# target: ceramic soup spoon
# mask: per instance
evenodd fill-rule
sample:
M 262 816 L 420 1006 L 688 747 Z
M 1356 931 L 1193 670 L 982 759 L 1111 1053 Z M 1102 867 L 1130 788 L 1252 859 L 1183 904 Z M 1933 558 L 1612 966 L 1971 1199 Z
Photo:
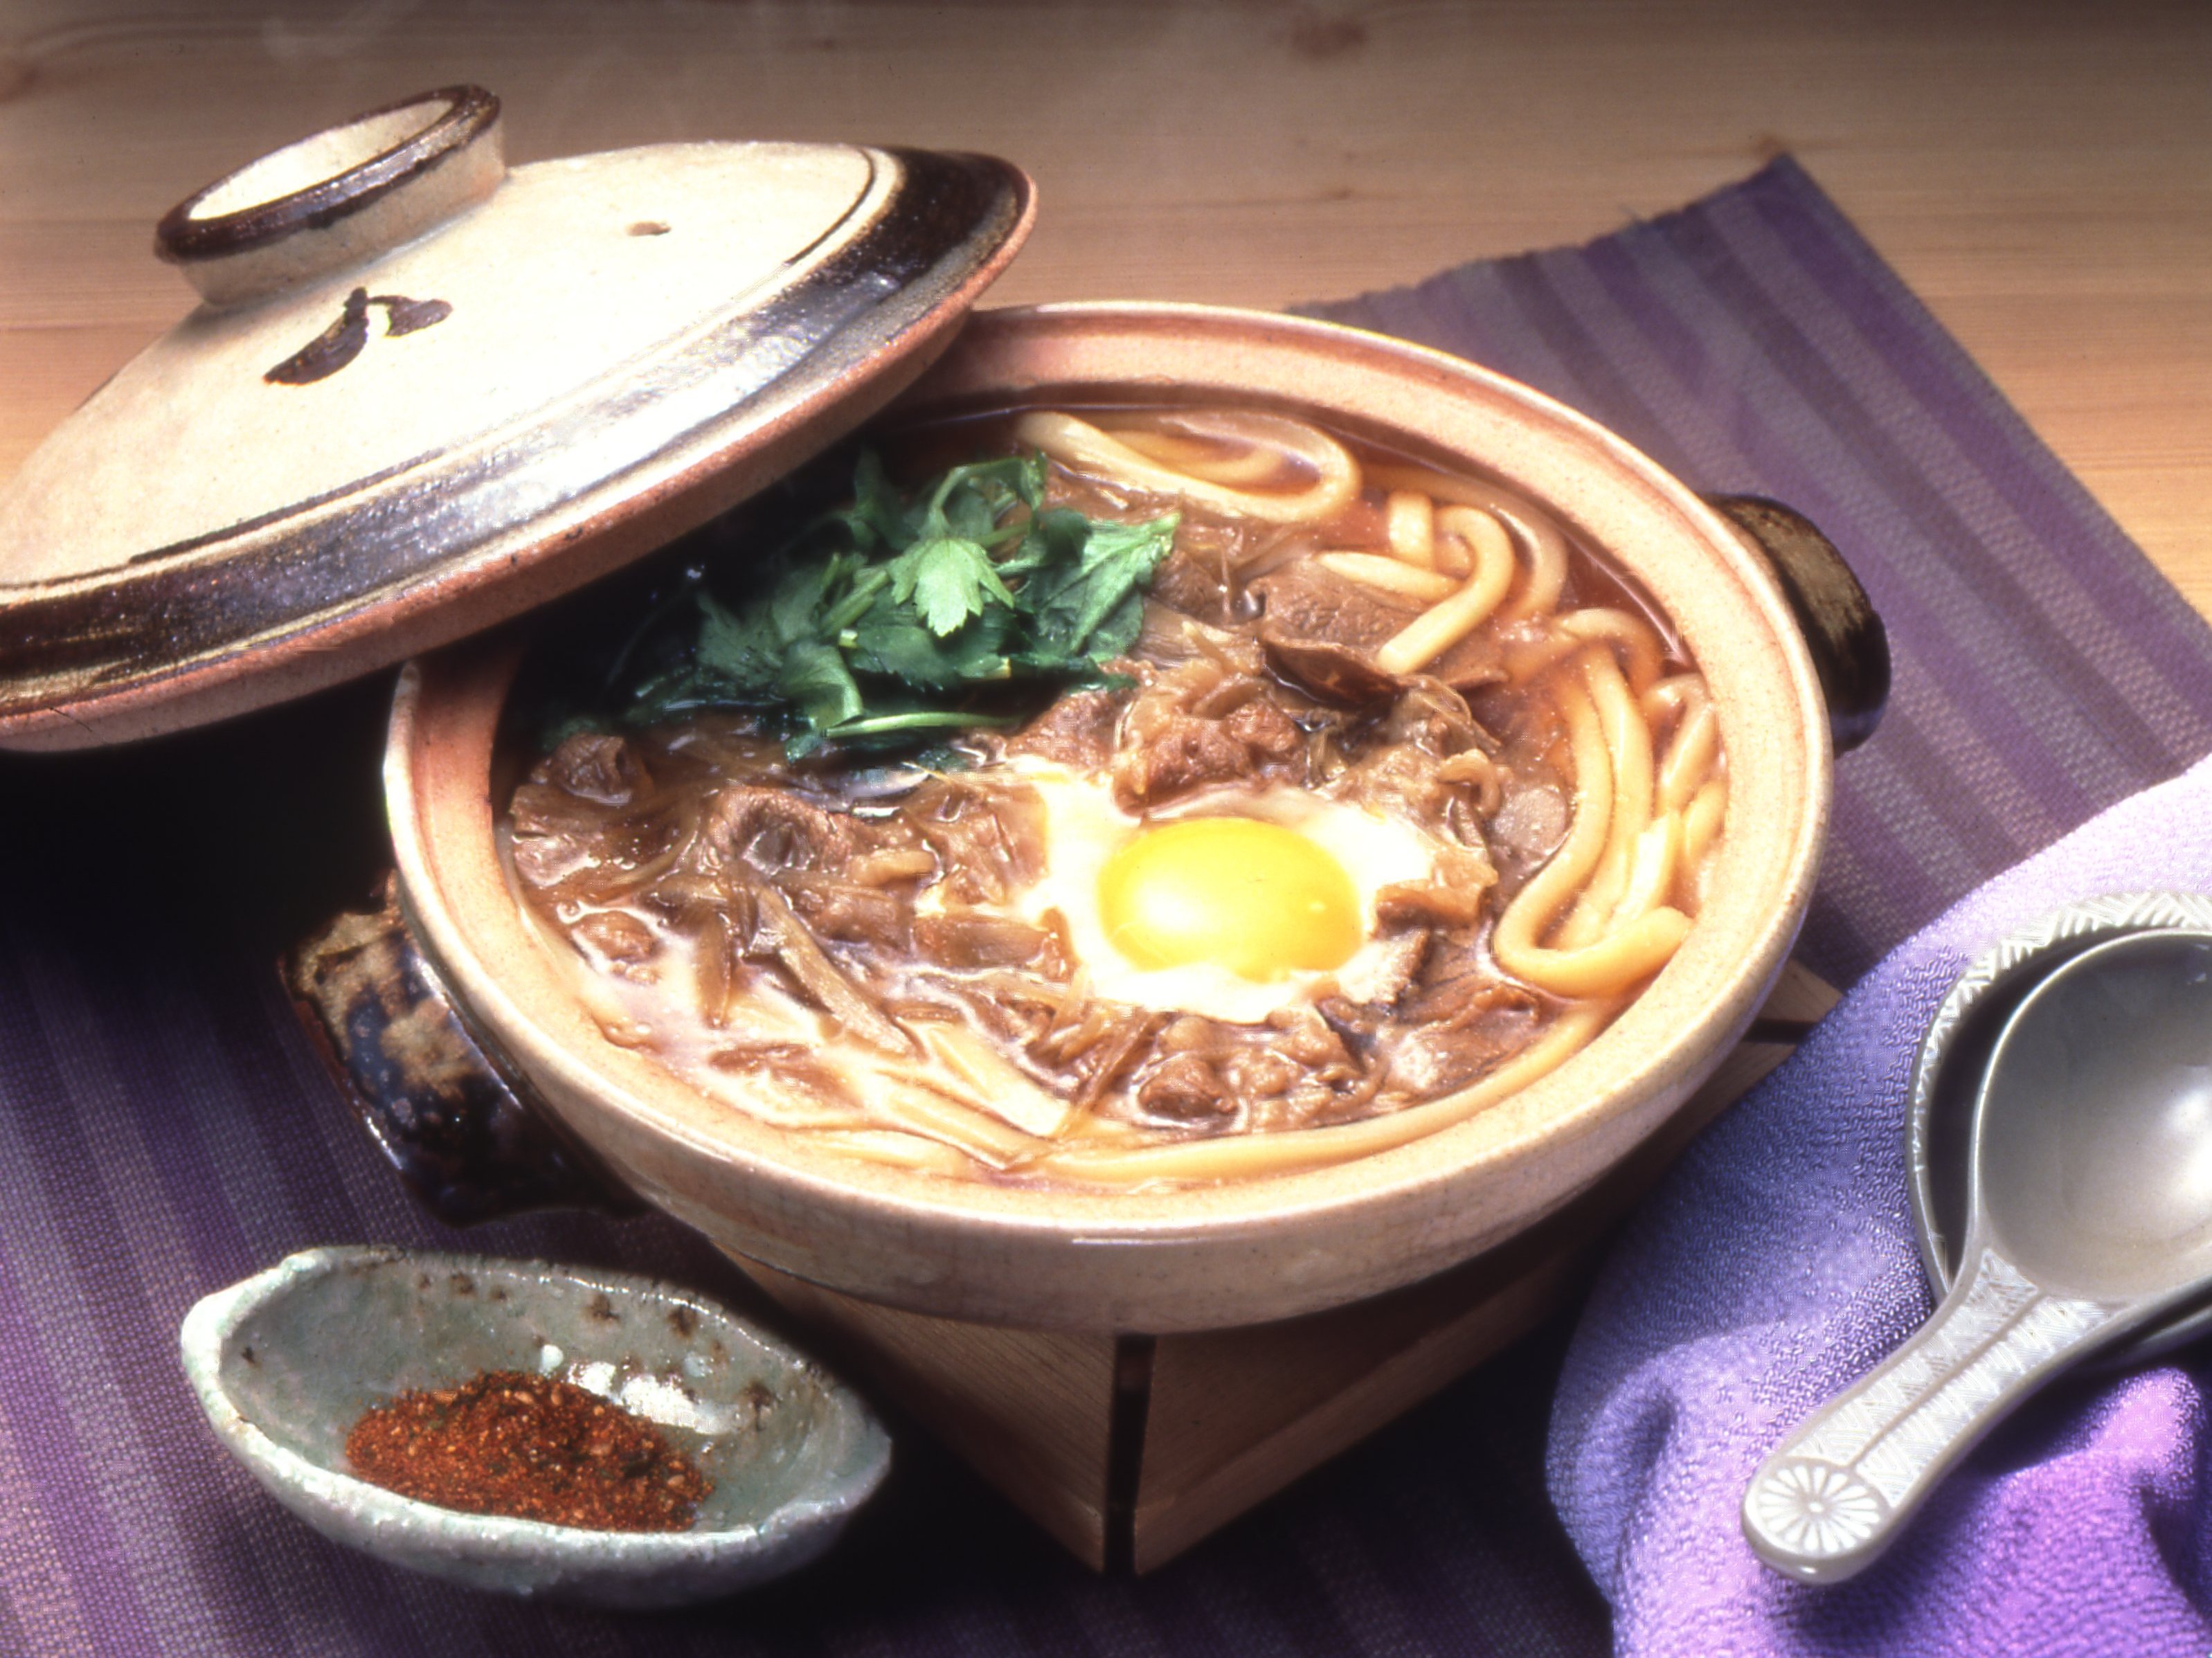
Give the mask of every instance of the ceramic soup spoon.
M 2002 1029 L 1974 1107 L 1967 1227 L 1957 1280 L 1928 1322 L 1889 1359 L 1803 1422 L 1761 1467 L 1745 1497 L 1741 1525 L 1752 1548 L 1776 1570 L 1818 1584 L 1845 1580 L 1876 1559 L 1940 1477 L 1990 1429 L 2053 1375 L 2212 1291 L 2212 932 L 2185 931 L 2121 936 L 2057 967 L 2021 1004 Z

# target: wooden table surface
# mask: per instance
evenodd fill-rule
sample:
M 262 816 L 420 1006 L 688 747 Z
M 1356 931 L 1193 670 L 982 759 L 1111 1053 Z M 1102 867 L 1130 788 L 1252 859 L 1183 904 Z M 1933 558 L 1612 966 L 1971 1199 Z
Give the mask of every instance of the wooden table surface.
M 151 224 L 172 202 L 261 151 L 353 112 L 440 84 L 474 80 L 502 95 L 514 161 L 684 137 L 857 138 L 996 152 L 1020 161 L 1040 182 L 1042 222 L 997 299 L 1168 297 L 1273 307 L 1417 280 L 1453 263 L 1600 234 L 1739 178 L 1779 149 L 1792 149 L 2197 607 L 2212 614 L 2212 5 L 1984 3 L 1461 3 L 1447 0 L 1224 4 L 963 3 L 385 4 L 339 7 L 9 0 L 0 6 L 0 475 L 131 353 L 188 308 L 181 280 L 149 257 Z

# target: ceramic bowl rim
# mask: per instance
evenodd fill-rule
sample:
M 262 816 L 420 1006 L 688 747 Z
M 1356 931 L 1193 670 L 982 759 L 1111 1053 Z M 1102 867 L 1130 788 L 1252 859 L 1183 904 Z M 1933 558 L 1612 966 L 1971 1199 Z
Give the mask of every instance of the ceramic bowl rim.
M 748 1557 L 829 1522 L 842 1522 L 873 1495 L 890 1469 L 889 1439 L 851 1391 L 819 1371 L 823 1394 L 840 1412 L 852 1415 L 862 1439 L 873 1434 L 877 1455 L 839 1496 L 790 1497 L 762 1517 L 738 1524 L 667 1532 L 616 1532 L 503 1515 L 471 1514 L 405 1496 L 283 1447 L 238 1406 L 222 1383 L 222 1366 L 227 1344 L 250 1316 L 306 1281 L 356 1266 L 404 1260 L 431 1265 L 441 1272 L 495 1273 L 524 1271 L 559 1275 L 588 1289 L 680 1298 L 751 1330 L 748 1322 L 693 1291 L 639 1275 L 545 1262 L 372 1244 L 310 1248 L 197 1301 L 182 1322 L 179 1337 L 183 1368 L 213 1429 L 227 1448 L 264 1481 L 273 1479 L 328 1511 L 343 1508 L 366 1515 L 378 1529 L 429 1540 L 461 1538 L 495 1555 L 591 1567 L 597 1576 L 710 1562 L 734 1552 Z M 811 1365 L 798 1351 L 756 1331 L 763 1345 Z
M 1507 377 L 1429 349 L 1335 324 L 1212 306 L 1102 302 L 978 313 L 946 360 L 955 363 L 976 341 L 1027 331 L 1052 339 L 1119 327 L 1294 359 L 1342 361 L 1348 375 L 1395 380 L 1399 395 L 1454 386 L 1489 419 L 1514 421 L 1565 453 L 1571 450 L 1591 483 L 1620 493 L 1702 550 L 1701 580 L 1727 592 L 1712 599 L 1763 629 L 1750 650 L 1769 651 L 1773 726 L 1732 734 L 1730 750 L 1762 733 L 1794 777 L 1759 866 L 1766 908 L 1738 919 L 1723 971 L 1695 932 L 1674 963 L 1587 1049 L 1522 1093 L 1417 1140 L 1334 1166 L 1167 1193 L 1024 1190 L 878 1169 L 735 1123 L 710 1133 L 662 1108 L 672 1079 L 641 1084 L 621 1067 L 650 1063 L 599 1042 L 604 1054 L 539 1023 L 562 1017 L 533 980 L 528 1006 L 458 921 L 427 789 L 459 739 L 428 724 L 452 689 L 452 655 L 410 665 L 400 682 L 386 762 L 389 815 L 410 920 L 469 1008 L 503 1046 L 521 1031 L 532 1051 L 517 1058 L 657 1142 L 656 1157 L 708 1159 L 721 1181 L 776 1193 L 778 1224 L 805 1227 L 804 1210 L 834 1230 L 862 1224 L 944 1241 L 964 1228 L 1079 1254 L 1113 1275 L 1110 1245 L 1245 1251 L 1282 1245 L 1282 1230 L 1377 1212 L 1422 1193 L 1434 1208 L 1454 1183 L 1529 1170 L 1562 1146 L 1589 1139 L 1601 1147 L 1600 1173 L 1665 1119 L 1747 1025 L 1785 958 L 1809 900 L 1829 810 L 1831 759 L 1822 703 L 1808 653 L 1774 583 L 1723 520 L 1682 483 L 1605 428 Z M 1132 1260 L 1130 1299 L 1107 1298 L 1105 1322 L 1158 1330 L 1285 1315 L 1356 1298 L 1449 1265 L 1415 1238 L 1416 1270 L 1344 1274 L 1321 1262 L 1312 1280 L 1241 1298 L 1229 1319 L 1202 1313 Z M 902 1306 L 948 1312 L 961 1297 L 911 1285 L 841 1281 L 833 1262 L 769 1259 L 769 1264 Z M 1676 1025 L 1656 1025 L 1662 987 L 1691 957 L 1721 987 Z M 1543 1204 L 1451 1260 L 1531 1223 L 1596 1178 L 1592 1173 L 1545 1193 Z M 1040 1296 L 1023 1306 L 1016 1321 L 1092 1325 Z M 702 1224 L 700 1205 L 649 1187 L 644 1194 L 682 1219 Z M 1364 418 L 1318 395 L 1309 404 L 1323 421 Z M 943 363 L 893 410 L 927 398 L 945 377 Z M 455 789 L 481 801 L 479 780 Z

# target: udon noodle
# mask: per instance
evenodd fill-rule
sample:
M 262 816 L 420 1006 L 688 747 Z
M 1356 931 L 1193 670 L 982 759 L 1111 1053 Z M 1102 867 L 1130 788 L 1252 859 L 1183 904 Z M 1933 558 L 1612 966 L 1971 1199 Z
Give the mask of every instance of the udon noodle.
M 602 726 L 561 743 L 514 794 L 507 842 L 520 896 L 615 1042 L 641 1050 L 731 1107 L 846 1153 L 950 1175 L 1101 1187 L 1214 1181 L 1314 1168 L 1396 1146 L 1464 1119 L 1551 1072 L 1590 1042 L 1670 960 L 1692 927 L 1727 810 L 1727 771 L 1712 699 L 1662 618 L 1539 506 L 1488 481 L 1356 449 L 1305 422 L 1258 411 L 1029 412 L 970 439 L 1049 457 L 1049 501 L 1124 524 L 1181 514 L 1134 642 L 1108 678 L 900 765 L 828 750 L 793 761 L 757 712 L 721 709 L 639 731 Z

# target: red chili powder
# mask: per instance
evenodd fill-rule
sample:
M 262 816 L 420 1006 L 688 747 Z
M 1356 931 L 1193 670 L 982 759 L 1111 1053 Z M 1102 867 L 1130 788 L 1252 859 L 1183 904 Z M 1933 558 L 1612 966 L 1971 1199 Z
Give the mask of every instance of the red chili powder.
M 515 1371 L 483 1372 L 459 1388 L 410 1391 L 365 1412 L 348 1434 L 345 1455 L 358 1476 L 410 1497 L 465 1512 L 501 1515 L 586 1528 L 620 1531 L 672 1531 L 687 1528 L 713 1485 L 653 1424 L 568 1382 Z

